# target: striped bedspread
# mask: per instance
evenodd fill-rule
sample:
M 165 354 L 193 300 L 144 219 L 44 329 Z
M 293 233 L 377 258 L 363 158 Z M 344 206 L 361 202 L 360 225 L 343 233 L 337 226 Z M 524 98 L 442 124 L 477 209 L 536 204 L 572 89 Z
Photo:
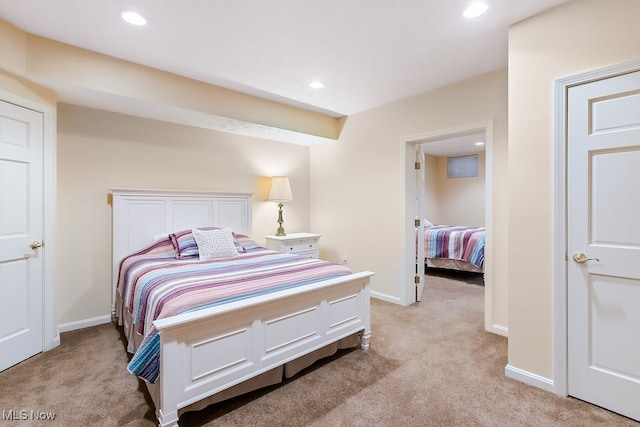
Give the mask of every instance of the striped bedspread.
M 485 231 L 484 227 L 451 226 L 447 225 L 437 225 L 439 226 L 425 227 L 424 231 L 425 247 L 425 258 L 446 258 L 465 261 L 475 266 L 480 267 L 484 261 Z
M 260 246 L 246 236 L 237 235 L 237 241 L 247 250 L 234 257 L 200 262 L 198 257 L 187 259 L 176 259 L 173 247 L 169 239 L 158 242 L 126 258 L 121 262 L 117 290 L 123 302 L 122 310 L 128 310 L 132 315 L 136 330 L 144 339 L 127 367 L 129 371 L 141 378 L 152 383 L 158 379 L 160 338 L 153 325 L 154 320 L 209 307 L 350 274 L 350 270 L 342 265 L 273 251 Z

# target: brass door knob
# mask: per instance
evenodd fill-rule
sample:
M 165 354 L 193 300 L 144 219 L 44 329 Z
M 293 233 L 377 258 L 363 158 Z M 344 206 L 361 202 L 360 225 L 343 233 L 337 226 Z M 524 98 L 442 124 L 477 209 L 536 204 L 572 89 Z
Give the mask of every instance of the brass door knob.
M 597 262 L 601 261 L 597 258 L 589 258 L 585 253 L 581 252 L 575 252 L 572 257 L 574 261 L 580 264 L 583 264 L 589 261 L 593 260 Z
M 35 250 L 39 248 L 44 246 L 44 243 L 42 242 L 35 241 L 30 244 L 30 248 L 33 250 Z

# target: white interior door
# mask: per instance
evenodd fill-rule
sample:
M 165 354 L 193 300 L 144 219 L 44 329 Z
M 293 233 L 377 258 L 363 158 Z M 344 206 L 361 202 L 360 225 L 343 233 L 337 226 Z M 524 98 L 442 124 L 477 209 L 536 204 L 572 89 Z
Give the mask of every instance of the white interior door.
M 424 230 L 422 222 L 425 215 L 424 201 L 425 197 L 425 172 L 424 170 L 425 156 L 419 144 L 416 147 L 416 163 L 421 166 L 416 168 L 416 200 L 415 205 L 416 231 L 416 275 L 414 281 L 416 288 L 416 301 L 421 301 L 424 289 L 425 275 L 425 263 Z
M 43 350 L 43 249 L 35 247 L 41 242 L 43 234 L 43 119 L 42 114 L 0 100 L 0 371 L 5 369 Z
M 568 94 L 567 236 L 568 240 L 568 391 L 571 395 L 640 421 L 640 71 L 570 88 Z

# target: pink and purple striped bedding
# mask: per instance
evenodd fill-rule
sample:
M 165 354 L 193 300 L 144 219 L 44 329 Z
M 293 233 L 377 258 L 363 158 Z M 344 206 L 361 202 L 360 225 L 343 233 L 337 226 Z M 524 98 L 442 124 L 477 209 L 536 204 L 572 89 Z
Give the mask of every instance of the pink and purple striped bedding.
M 484 227 L 453 226 L 445 225 L 439 225 L 437 226 L 425 227 L 424 231 L 425 247 L 425 258 L 445 258 L 465 261 L 475 266 L 480 267 L 484 261 L 485 231 Z
M 159 372 L 159 335 L 152 324 L 154 320 L 230 302 L 317 282 L 352 273 L 347 267 L 325 261 L 281 253 L 262 247 L 246 236 L 236 235 L 236 239 L 246 251 L 234 257 L 201 262 L 198 257 L 177 260 L 173 245 L 169 239 L 157 242 L 121 261 L 117 290 L 123 302 L 123 306 L 132 316 L 136 332 L 143 336 L 143 341 L 127 367 L 130 372 L 152 383 L 157 380 Z

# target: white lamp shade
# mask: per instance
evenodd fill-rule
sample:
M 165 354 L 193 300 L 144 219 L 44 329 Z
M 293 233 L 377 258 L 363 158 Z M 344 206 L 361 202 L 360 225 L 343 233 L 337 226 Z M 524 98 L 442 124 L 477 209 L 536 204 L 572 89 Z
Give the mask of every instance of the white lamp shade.
M 292 193 L 288 177 L 280 176 L 274 176 L 272 179 L 271 189 L 270 190 L 268 199 L 272 201 L 283 202 L 292 201 L 293 199 Z

